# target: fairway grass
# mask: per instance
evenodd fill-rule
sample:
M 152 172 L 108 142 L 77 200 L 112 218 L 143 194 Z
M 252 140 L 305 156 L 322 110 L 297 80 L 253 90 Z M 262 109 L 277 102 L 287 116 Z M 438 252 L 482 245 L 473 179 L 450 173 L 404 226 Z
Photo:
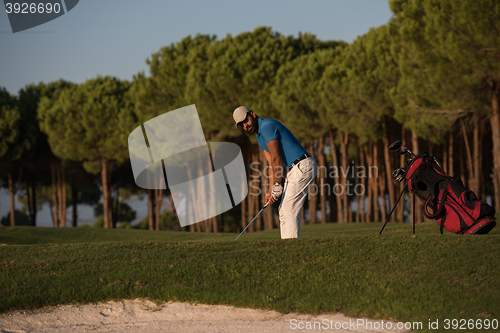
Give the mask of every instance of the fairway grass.
M 179 232 L 158 232 L 135 230 L 108 230 L 88 228 L 54 228 L 0 227 L 0 244 L 9 244 L 0 248 L 0 312 L 34 309 L 49 305 L 89 303 L 111 300 L 145 298 L 155 301 L 185 301 L 193 303 L 234 305 L 244 307 L 276 310 L 283 313 L 294 312 L 315 314 L 341 311 L 347 315 L 407 322 L 422 322 L 424 331 L 428 331 L 428 321 L 451 319 L 500 319 L 500 228 L 496 227 L 489 235 L 460 236 L 449 233 L 440 236 L 436 222 L 417 224 L 417 236 L 412 238 L 411 225 L 391 224 L 379 235 L 381 223 L 328 224 L 303 226 L 300 240 L 279 240 L 279 230 L 245 233 L 235 242 L 236 234 L 210 234 Z

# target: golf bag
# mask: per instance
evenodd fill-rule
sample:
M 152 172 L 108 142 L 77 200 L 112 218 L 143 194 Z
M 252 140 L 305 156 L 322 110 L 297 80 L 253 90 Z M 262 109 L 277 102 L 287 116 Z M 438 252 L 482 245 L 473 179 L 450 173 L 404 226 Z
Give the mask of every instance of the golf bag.
M 473 191 L 467 189 L 459 178 L 451 177 L 446 174 L 436 158 L 425 153 L 421 153 L 406 161 L 404 169 L 400 171 L 409 190 L 424 202 L 424 213 L 427 218 L 435 220 L 440 226 L 441 235 L 443 232 L 443 228 L 451 232 L 468 235 L 471 234 L 486 234 L 494 228 L 496 224 L 495 219 L 495 209 L 488 204 L 478 199 Z

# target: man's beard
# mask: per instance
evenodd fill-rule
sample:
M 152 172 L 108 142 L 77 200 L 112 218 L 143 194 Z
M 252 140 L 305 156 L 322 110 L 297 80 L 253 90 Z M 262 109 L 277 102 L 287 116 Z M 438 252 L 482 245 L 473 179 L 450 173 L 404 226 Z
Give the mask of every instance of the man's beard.
M 249 134 L 255 134 L 257 129 L 258 123 L 258 122 L 254 120 L 254 121 L 251 122 L 251 126 L 250 130 L 246 130 L 246 133 Z

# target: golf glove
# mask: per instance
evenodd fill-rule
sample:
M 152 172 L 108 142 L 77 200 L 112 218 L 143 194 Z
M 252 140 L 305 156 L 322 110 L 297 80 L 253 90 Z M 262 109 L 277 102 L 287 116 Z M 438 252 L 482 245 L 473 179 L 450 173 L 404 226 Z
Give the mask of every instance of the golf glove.
M 272 195 L 275 199 L 279 198 L 282 194 L 283 193 L 283 189 L 282 185 L 278 182 L 274 182 L 272 189 Z

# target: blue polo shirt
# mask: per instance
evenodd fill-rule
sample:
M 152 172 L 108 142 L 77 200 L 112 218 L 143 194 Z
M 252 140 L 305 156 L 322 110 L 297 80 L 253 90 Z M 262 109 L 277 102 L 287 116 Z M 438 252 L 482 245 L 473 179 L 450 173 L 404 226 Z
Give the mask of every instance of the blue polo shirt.
M 288 168 L 297 158 L 307 153 L 307 152 L 288 129 L 278 121 L 271 119 L 264 119 L 260 117 L 258 119 L 258 130 L 256 133 L 258 143 L 262 150 L 269 152 L 266 144 L 278 138 L 279 147 L 284 166 Z

